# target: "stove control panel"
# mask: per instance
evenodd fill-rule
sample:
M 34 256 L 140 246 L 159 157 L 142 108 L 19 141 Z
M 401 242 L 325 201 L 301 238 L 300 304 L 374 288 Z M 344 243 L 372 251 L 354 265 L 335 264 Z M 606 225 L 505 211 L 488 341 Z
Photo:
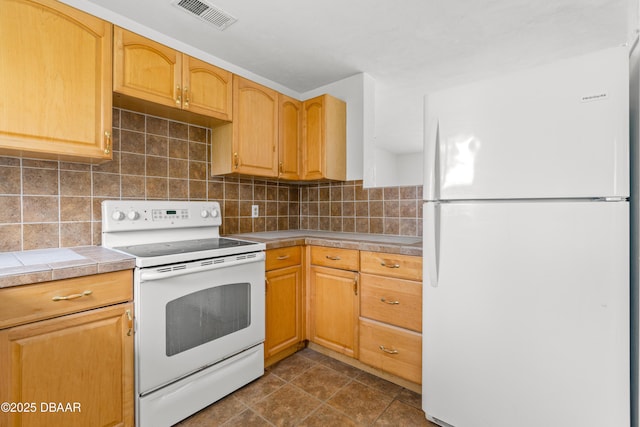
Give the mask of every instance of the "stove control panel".
M 222 222 L 220 206 L 218 202 L 168 201 L 118 200 L 109 200 L 102 203 L 102 224 L 103 232 L 186 228 L 205 227 L 219 227 Z

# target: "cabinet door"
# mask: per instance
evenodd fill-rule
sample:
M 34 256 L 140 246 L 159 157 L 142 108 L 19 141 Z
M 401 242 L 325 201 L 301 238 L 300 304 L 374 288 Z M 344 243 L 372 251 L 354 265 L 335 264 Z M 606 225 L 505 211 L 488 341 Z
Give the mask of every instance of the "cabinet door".
M 358 273 L 317 266 L 311 266 L 310 271 L 310 327 L 311 341 L 333 350 L 355 358 L 357 354 L 359 300 L 358 295 Z
M 303 162 L 303 179 L 307 180 L 320 179 L 324 177 L 325 137 L 323 97 L 316 97 L 303 103 L 304 113 L 304 117 L 303 121 L 304 127 Z
M 325 94 L 303 102 L 303 147 L 302 164 L 303 174 L 302 178 L 306 180 L 321 179 L 346 180 L 346 102 Z
M 182 54 L 166 46 L 115 26 L 114 31 L 114 91 L 127 95 L 167 106 L 182 108 L 182 99 L 181 75 L 182 69 Z
M 132 326 L 132 304 L 128 303 L 20 326 L 0 331 L 0 372 L 3 380 L 0 384 L 0 401 L 7 402 L 35 403 L 35 412 L 18 412 L 0 413 L 0 425 L 29 427 L 114 426 L 132 426 L 134 421 L 133 402 L 133 336 L 130 332 Z M 59 403 L 63 405 L 64 412 L 57 410 Z M 55 408 L 51 409 L 49 403 L 53 403 Z
M 278 148 L 279 160 L 278 168 L 280 178 L 296 180 L 299 179 L 299 171 L 300 155 L 299 148 L 302 142 L 302 102 L 281 94 L 279 96 L 279 132 L 278 136 L 279 142 Z
M 197 59 L 183 55 L 183 69 L 182 73 L 183 87 L 183 109 L 224 120 L 231 120 L 232 116 L 232 73 Z
M 272 177 L 277 177 L 277 165 L 278 107 L 277 92 L 263 86 L 240 77 L 234 76 L 233 129 L 233 172 L 243 174 Z
M 0 154 L 33 154 L 37 157 L 99 162 L 111 159 L 111 113 L 112 99 L 111 76 L 111 24 L 53 0 L 3 0 L 0 5 Z
M 302 341 L 302 284 L 301 280 L 303 267 L 299 266 L 290 267 L 266 272 L 266 324 L 265 357 L 271 356 Z

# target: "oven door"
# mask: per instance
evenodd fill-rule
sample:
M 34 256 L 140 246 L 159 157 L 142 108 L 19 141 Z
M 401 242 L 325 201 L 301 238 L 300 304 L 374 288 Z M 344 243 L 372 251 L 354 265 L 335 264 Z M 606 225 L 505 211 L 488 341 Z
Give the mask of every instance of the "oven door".
M 237 255 L 159 267 L 137 269 L 135 283 L 136 319 L 136 370 L 137 394 L 143 395 L 186 376 L 190 375 L 264 341 L 265 321 L 264 252 Z

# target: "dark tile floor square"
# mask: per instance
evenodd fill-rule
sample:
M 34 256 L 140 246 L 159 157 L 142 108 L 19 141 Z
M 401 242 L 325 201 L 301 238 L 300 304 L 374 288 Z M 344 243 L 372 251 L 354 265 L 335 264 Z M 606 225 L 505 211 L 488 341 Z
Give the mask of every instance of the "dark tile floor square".
M 421 407 L 421 396 L 416 393 L 310 349 L 305 349 L 266 369 L 265 375 L 179 423 L 179 427 L 247 426 L 316 426 L 320 427 L 345 426 L 397 426 L 408 427 L 417 426 L 438 427 L 426 419 Z

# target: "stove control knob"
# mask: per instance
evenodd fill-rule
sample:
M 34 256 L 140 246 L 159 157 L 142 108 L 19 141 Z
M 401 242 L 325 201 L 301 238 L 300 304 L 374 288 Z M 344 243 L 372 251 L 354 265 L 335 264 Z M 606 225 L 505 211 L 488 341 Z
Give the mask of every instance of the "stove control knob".
M 219 211 L 214 209 L 214 211 L 213 209 L 211 213 L 212 217 L 214 217 L 215 218 L 219 216 Z
M 112 219 L 116 221 L 120 221 L 124 219 L 125 217 L 125 216 L 124 212 L 116 210 L 117 211 L 114 211 L 112 215 Z
M 209 212 L 205 209 L 204 208 L 201 212 L 201 217 L 203 218 L 207 218 L 209 216 Z
M 135 220 L 139 218 L 139 213 L 136 211 L 130 211 L 127 216 L 129 220 Z

